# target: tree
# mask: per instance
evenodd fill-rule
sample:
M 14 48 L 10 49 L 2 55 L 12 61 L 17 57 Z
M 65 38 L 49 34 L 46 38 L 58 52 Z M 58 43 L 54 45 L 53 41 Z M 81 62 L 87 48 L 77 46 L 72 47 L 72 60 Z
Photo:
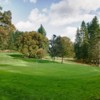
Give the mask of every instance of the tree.
M 80 31 L 80 29 L 77 29 L 76 37 L 74 45 L 75 53 L 75 57 L 78 61 L 79 60 L 82 58 L 82 35 Z
M 57 56 L 62 58 L 61 64 L 62 62 L 63 64 L 63 58 L 65 57 L 69 57 L 70 55 L 71 52 L 72 54 L 73 47 L 72 43 L 68 37 L 62 37 L 58 36 L 56 39 L 56 44 Z
M 90 25 L 90 31 L 89 29 L 90 35 L 90 39 L 92 43 L 92 39 L 93 39 L 98 35 L 100 34 L 99 31 L 100 31 L 100 27 L 99 22 L 97 17 L 95 16 L 91 22 Z
M 98 66 L 100 66 L 100 37 L 98 37 L 94 40 L 93 44 L 94 43 L 92 46 L 91 51 L 91 59 L 92 63 Z
M 91 22 L 90 25 L 90 34 L 89 43 L 90 41 L 89 54 L 90 62 L 95 63 L 99 62 L 98 61 L 97 56 L 96 58 L 97 53 L 99 55 L 100 50 L 99 53 L 97 49 L 99 48 L 95 48 L 98 46 L 95 44 L 99 43 L 100 40 L 98 39 L 100 36 L 100 27 L 99 22 L 97 17 L 95 16 Z M 96 53 L 96 51 L 97 51 L 97 52 Z
M 91 22 L 86 25 L 84 21 L 82 23 L 80 28 L 77 32 L 76 39 L 74 45 L 75 43 L 75 53 L 77 60 L 82 60 L 82 62 L 89 63 L 93 63 L 97 65 L 98 64 L 99 66 L 100 62 L 100 27 L 99 22 L 96 16 L 95 16 Z
M 47 43 L 48 43 L 47 38 L 42 35 L 37 33 L 38 32 L 33 31 L 31 32 L 26 32 L 19 36 L 18 41 L 20 42 L 17 44 L 20 44 L 16 47 L 18 47 L 20 52 L 23 53 L 26 57 L 33 58 L 37 58 L 35 57 L 42 58 L 44 54 L 44 53 Z
M 13 44 L 14 44 L 13 41 L 13 33 L 14 33 L 16 29 L 14 25 L 13 25 L 11 21 L 12 17 L 11 11 L 3 11 L 5 12 L 0 12 L 0 49 L 4 50 L 7 49 L 13 49 L 12 43 Z
M 11 21 L 12 17 L 11 11 L 4 11 L 3 16 L 3 23 L 11 25 Z
M 8 41 L 8 49 L 10 50 L 14 50 L 15 48 L 15 42 L 14 33 L 12 31 L 10 34 L 9 32 Z
M 38 28 L 38 33 L 43 34 L 41 35 L 46 36 L 46 32 L 42 24 L 41 25 L 39 29 Z
M 57 54 L 57 52 L 56 48 L 57 50 L 56 45 L 56 35 L 53 35 L 51 40 L 49 42 L 49 53 L 52 58 L 54 58 L 54 61 Z
M 82 39 L 82 47 L 81 47 L 82 49 L 81 53 L 83 61 L 84 62 L 88 62 L 88 48 L 89 44 L 88 33 L 87 27 L 84 21 L 83 21 L 81 25 L 81 29 Z
M 77 33 L 75 43 L 75 55 L 77 56 L 74 56 L 78 59 L 77 60 L 84 62 L 88 62 L 88 51 L 89 43 L 88 30 L 86 25 L 84 21 L 82 21 L 80 29 L 77 30 Z
M 8 45 L 7 44 L 8 40 L 7 35 L 7 31 L 3 29 L 5 28 L 1 27 L 0 28 L 0 49 L 2 50 L 7 49 Z

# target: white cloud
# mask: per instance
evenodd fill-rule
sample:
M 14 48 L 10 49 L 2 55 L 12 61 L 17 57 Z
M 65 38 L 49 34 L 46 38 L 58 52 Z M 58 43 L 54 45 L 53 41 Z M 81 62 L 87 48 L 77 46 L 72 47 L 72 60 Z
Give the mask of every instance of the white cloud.
M 44 23 L 48 21 L 48 16 L 45 16 L 47 15 L 43 12 L 40 12 L 39 9 L 36 8 L 31 11 L 28 19 L 36 24 L 40 24 Z
M 77 28 L 75 27 L 67 27 L 63 30 L 63 34 L 62 32 L 61 36 L 66 36 L 69 37 L 74 43 L 76 32 Z
M 48 17 L 44 14 L 46 13 L 42 13 L 39 11 L 40 10 L 36 8 L 32 10 L 29 15 L 27 20 L 25 21 L 20 21 L 15 25 L 18 30 L 23 31 L 28 31 L 35 30 L 40 26 L 38 25 L 43 24 L 47 23 L 48 19 Z
M 67 3 L 66 6 L 68 5 L 72 8 L 76 10 L 76 9 L 78 10 L 83 9 L 88 10 L 98 9 L 96 8 L 100 7 L 100 0 L 80 0 L 82 1 L 78 0 L 61 0 L 61 2 L 63 2 Z M 80 8 L 81 9 L 79 9 L 79 8 Z
M 76 32 L 76 28 L 79 27 L 79 23 L 81 23 L 81 21 L 85 20 L 87 22 L 91 21 L 92 19 L 95 15 L 95 13 L 92 14 L 90 13 L 92 10 L 95 11 L 99 8 L 100 8 L 100 0 L 82 0 L 84 1 L 76 0 L 59 0 L 61 1 L 52 4 L 48 9 L 46 8 L 44 8 L 40 10 L 38 8 L 34 8 L 30 13 L 26 21 L 22 21 L 17 23 L 16 26 L 18 29 L 23 30 L 30 30 L 37 29 L 41 23 L 42 24 L 44 25 L 46 29 L 48 34 L 46 35 L 50 38 L 51 35 L 54 34 L 60 35 L 63 36 L 67 36 L 73 41 L 74 41 Z M 32 2 L 36 3 L 37 0 L 36 1 L 32 0 L 29 1 Z M 77 24 L 78 22 L 78 25 L 74 26 L 75 22 Z M 99 15 L 99 12 L 96 12 L 97 15 Z
M 50 12 L 51 20 L 51 24 L 55 26 L 56 25 L 58 26 L 71 24 L 82 21 L 82 20 L 89 21 L 96 15 L 91 14 L 93 15 L 89 14 L 89 13 L 91 10 L 95 10 L 98 9 L 100 2 L 100 0 L 96 0 L 98 1 L 98 4 L 95 0 L 95 3 L 94 0 L 86 0 L 82 1 L 78 0 L 62 0 L 58 3 L 53 3 L 51 6 L 51 14 Z
M 32 31 L 34 27 L 33 23 L 32 23 L 28 21 L 24 22 L 25 21 L 20 21 L 16 24 L 16 28 L 20 31 Z
M 41 11 L 44 13 L 48 13 L 48 9 L 46 8 L 45 8 Z

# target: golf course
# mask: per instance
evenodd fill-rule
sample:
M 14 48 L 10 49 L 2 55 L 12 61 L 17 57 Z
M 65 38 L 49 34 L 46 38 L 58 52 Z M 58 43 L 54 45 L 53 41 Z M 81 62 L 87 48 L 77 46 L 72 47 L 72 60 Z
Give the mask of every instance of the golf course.
M 21 54 L 17 53 L 0 53 L 0 100 L 100 100 L 100 68 L 98 67 L 93 66 L 85 65 L 74 63 L 62 64 L 57 62 L 53 62 L 48 60 L 40 60 L 24 58 Z
M 100 0 L 42 0 L 0 0 L 0 100 L 100 100 Z

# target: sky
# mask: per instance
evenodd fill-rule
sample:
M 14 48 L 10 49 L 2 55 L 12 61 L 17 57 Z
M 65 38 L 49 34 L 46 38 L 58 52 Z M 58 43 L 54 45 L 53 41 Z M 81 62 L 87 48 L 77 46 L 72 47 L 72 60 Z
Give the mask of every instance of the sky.
M 47 37 L 50 39 L 52 36 L 54 34 L 62 36 L 66 36 L 69 37 L 74 43 L 77 28 L 78 28 L 83 20 L 86 22 L 90 22 L 93 18 L 95 16 L 97 16 L 100 21 L 100 0 L 0 0 L 0 6 L 2 6 L 4 11 L 11 10 L 12 14 L 12 22 L 16 27 L 19 31 L 37 31 L 37 30 L 41 24 L 43 25 L 47 33 Z

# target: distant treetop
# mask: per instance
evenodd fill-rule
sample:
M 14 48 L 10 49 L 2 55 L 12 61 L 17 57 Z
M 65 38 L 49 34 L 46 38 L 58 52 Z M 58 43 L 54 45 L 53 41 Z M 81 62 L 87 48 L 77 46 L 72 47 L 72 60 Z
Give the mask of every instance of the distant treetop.
M 42 24 L 41 25 L 38 30 L 38 32 L 45 36 L 46 36 L 46 32 Z

